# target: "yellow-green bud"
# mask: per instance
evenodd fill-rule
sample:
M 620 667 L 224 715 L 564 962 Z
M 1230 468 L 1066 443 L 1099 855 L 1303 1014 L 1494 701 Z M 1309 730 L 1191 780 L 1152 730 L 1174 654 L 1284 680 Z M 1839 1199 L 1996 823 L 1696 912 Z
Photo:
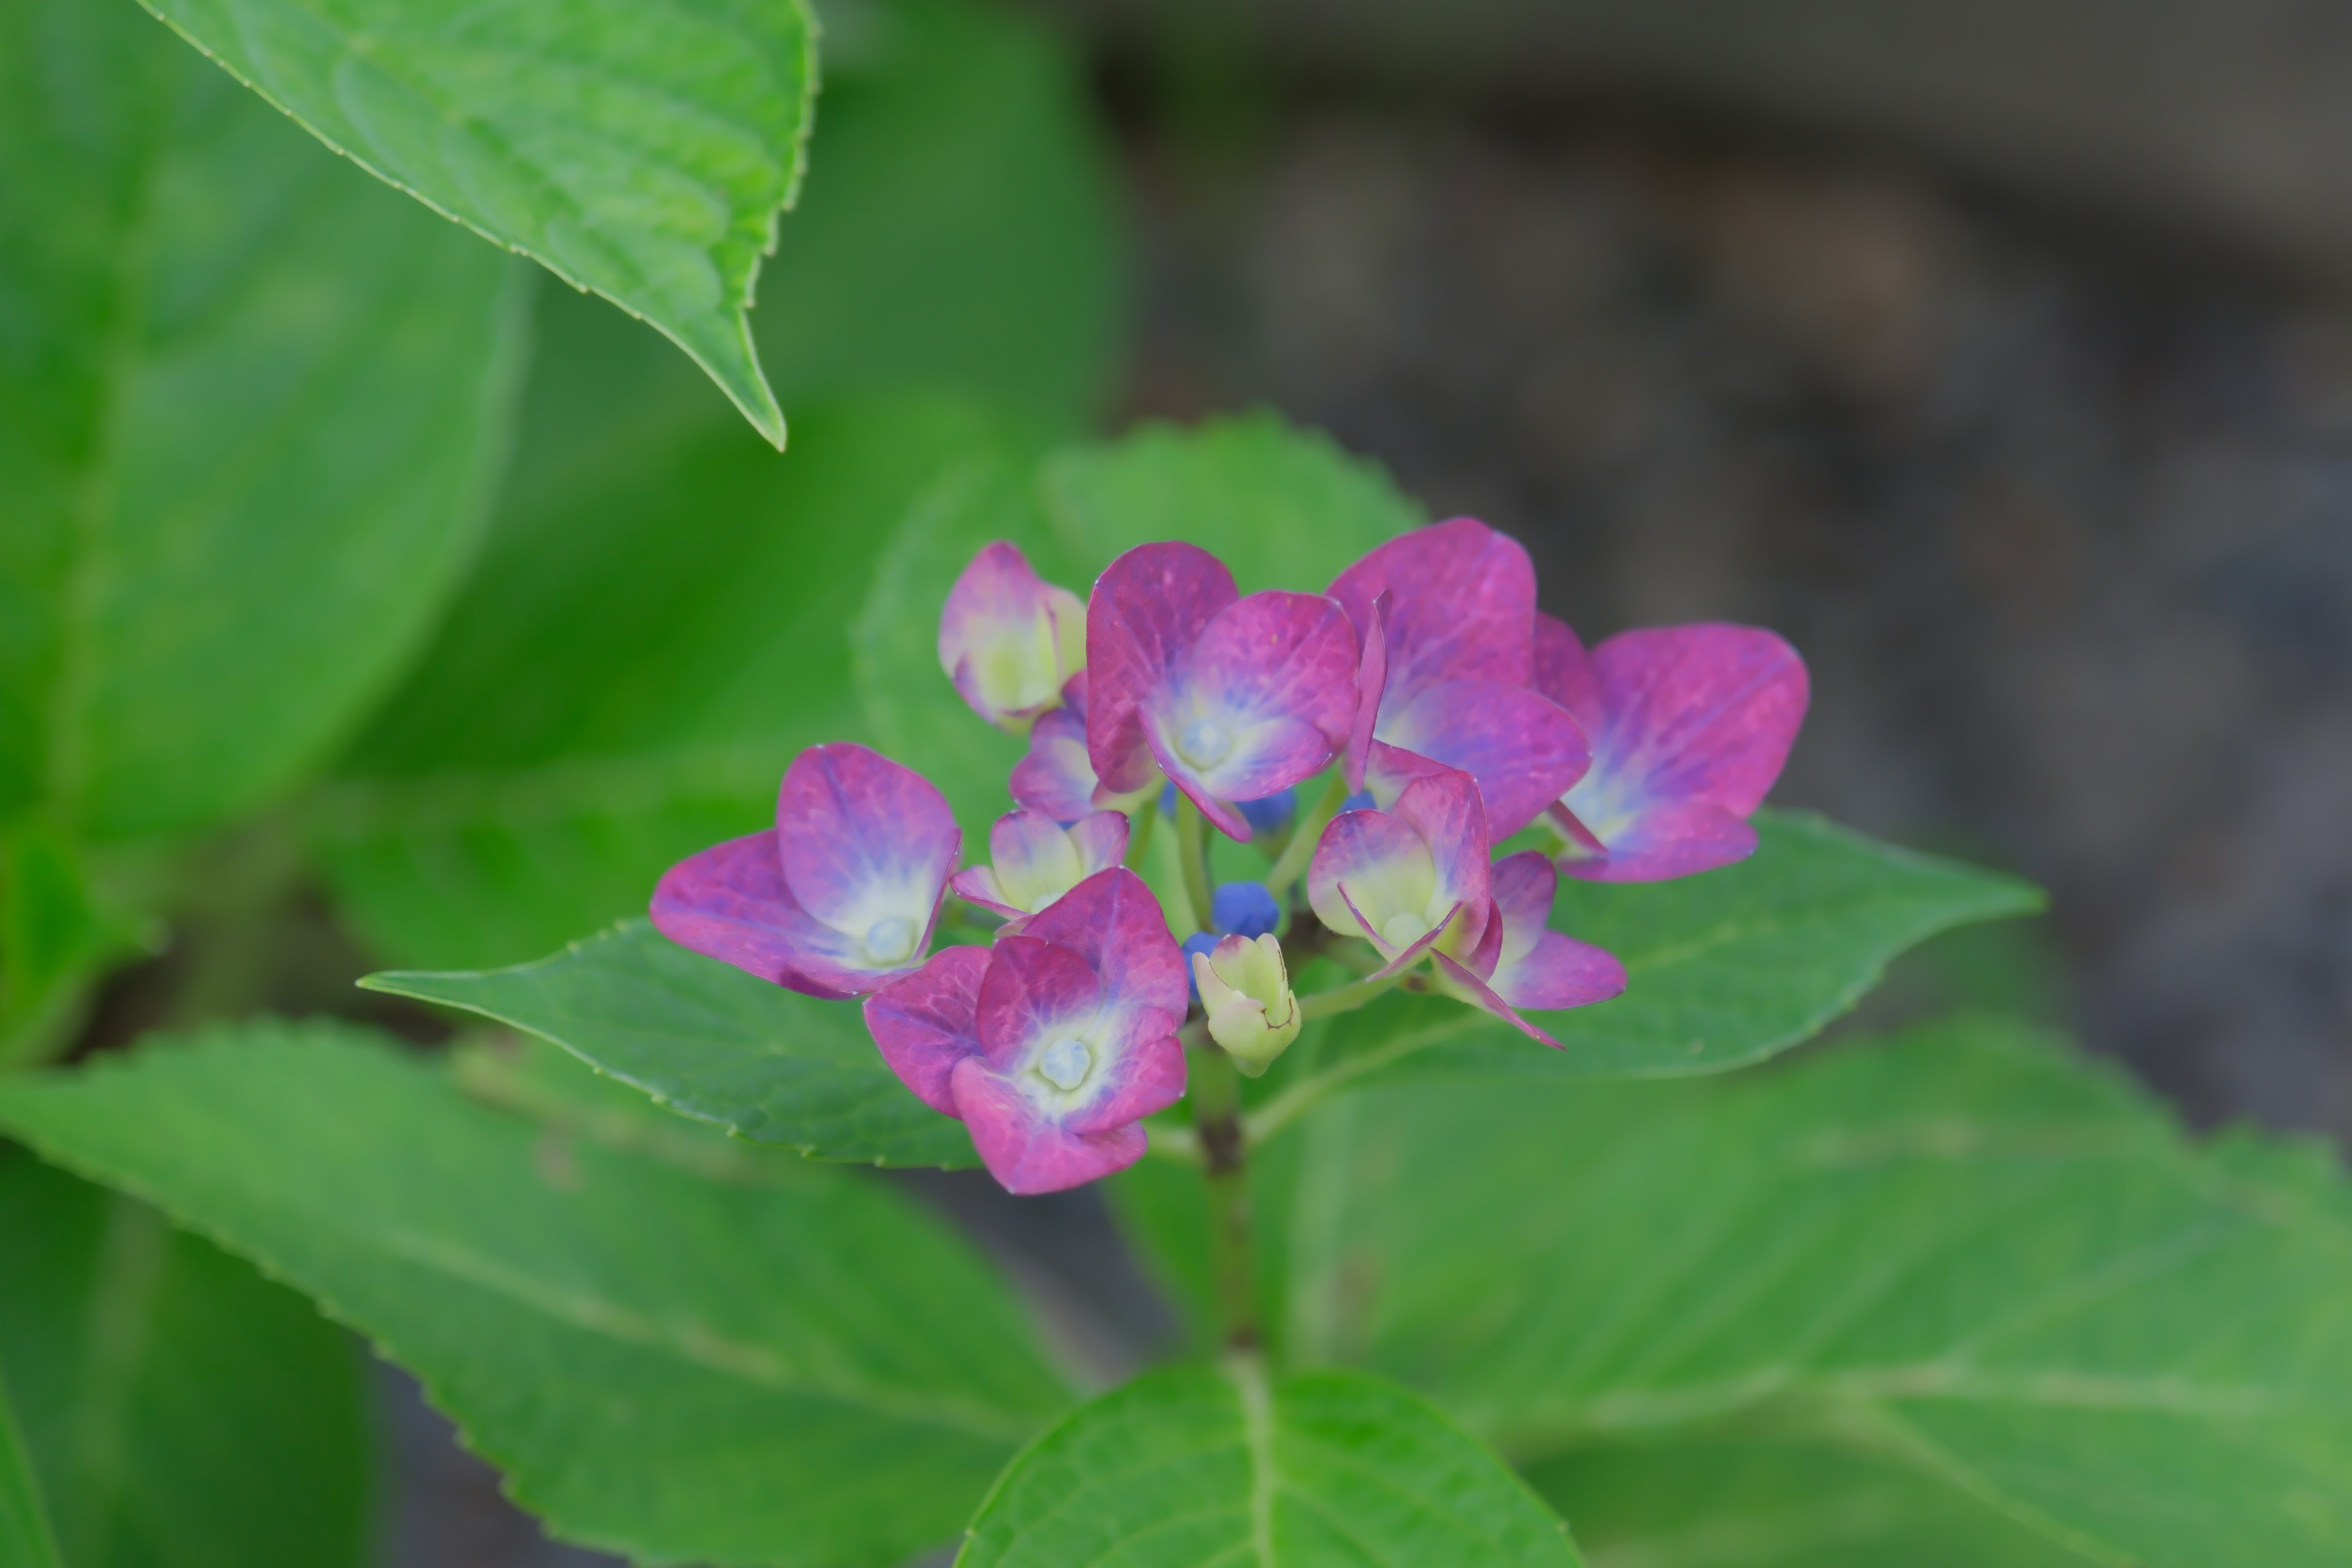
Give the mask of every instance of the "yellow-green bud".
M 1227 934 L 1210 952 L 1192 954 L 1193 973 L 1206 1015 L 1207 1031 L 1246 1077 L 1258 1077 L 1297 1037 L 1303 1025 L 1297 1000 L 1290 987 L 1280 946 L 1271 934 L 1250 938 Z

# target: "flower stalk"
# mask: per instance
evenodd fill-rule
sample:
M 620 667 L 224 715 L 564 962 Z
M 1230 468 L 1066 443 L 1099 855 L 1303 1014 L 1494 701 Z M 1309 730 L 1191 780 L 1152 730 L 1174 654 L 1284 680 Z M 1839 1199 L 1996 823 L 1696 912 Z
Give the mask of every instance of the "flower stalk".
M 1246 1353 L 1255 1352 L 1264 1342 L 1257 1311 L 1254 1251 L 1238 1075 L 1231 1058 L 1214 1044 L 1204 1043 L 1193 1052 L 1191 1088 L 1210 1222 L 1213 1278 L 1223 1341 L 1229 1351 Z

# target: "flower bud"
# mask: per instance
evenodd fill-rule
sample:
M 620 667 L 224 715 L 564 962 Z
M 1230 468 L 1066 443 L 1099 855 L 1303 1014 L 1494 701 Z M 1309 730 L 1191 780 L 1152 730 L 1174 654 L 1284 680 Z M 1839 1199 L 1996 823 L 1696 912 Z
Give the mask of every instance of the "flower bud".
M 1250 938 L 1228 934 L 1209 952 L 1191 954 L 1193 975 L 1205 1011 L 1208 1032 L 1246 1077 L 1258 1077 L 1297 1038 L 1303 1023 L 1297 999 L 1290 987 L 1280 946 L 1271 934 Z

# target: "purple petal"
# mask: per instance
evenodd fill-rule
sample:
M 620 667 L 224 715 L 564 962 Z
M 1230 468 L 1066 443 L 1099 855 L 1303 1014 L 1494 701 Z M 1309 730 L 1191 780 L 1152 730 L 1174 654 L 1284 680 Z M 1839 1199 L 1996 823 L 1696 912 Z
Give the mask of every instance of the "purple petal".
M 1402 910 L 1426 919 L 1437 882 L 1437 871 L 1427 846 L 1408 824 L 1384 811 L 1360 810 L 1342 813 L 1327 826 L 1310 862 L 1307 878 L 1310 906 L 1326 927 L 1345 935 L 1361 935 L 1386 952 L 1395 949 L 1379 934 L 1379 921 Z M 1376 907 L 1368 917 L 1343 886 L 1359 889 Z
M 1415 831 L 1426 845 L 1437 872 L 1437 899 L 1478 911 L 1477 926 L 1483 931 L 1486 908 L 1491 900 L 1490 840 L 1477 791 L 1468 775 L 1450 769 L 1408 783 L 1398 797 L 1392 813 Z M 1471 931 L 1467 937 L 1474 944 L 1478 931 Z
M 1130 840 L 1130 821 L 1124 812 L 1113 810 L 1092 813 L 1073 824 L 1068 830 L 1069 837 L 1079 852 L 1083 877 L 1120 865 Z
M 959 870 L 950 879 L 949 886 L 960 898 L 1011 918 L 1024 917 L 1029 912 L 1018 907 L 1000 886 L 992 868 L 980 867 Z
M 1777 778 L 1803 717 L 1809 696 L 1805 666 L 1782 638 L 1755 628 L 1710 624 L 1634 631 L 1612 637 L 1592 651 L 1589 664 L 1601 717 L 1590 730 L 1594 766 L 1565 797 L 1564 805 L 1609 851 L 1606 862 L 1571 860 L 1563 868 L 1574 875 L 1633 880 L 1727 863 L 1752 848 L 1753 838 L 1731 826 L 1755 811 Z M 1592 869 L 1615 863 L 1613 873 Z
M 1376 548 L 1341 574 L 1329 589 L 1359 625 L 1370 625 L 1371 604 L 1383 592 L 1392 595 L 1387 638 L 1387 701 L 1391 707 L 1411 701 L 1428 687 L 1444 680 L 1475 679 L 1524 687 L 1531 679 L 1535 581 L 1531 562 L 1519 543 L 1473 519 L 1462 518 L 1410 532 Z
M 1181 1025 L 1189 999 L 1183 960 L 1159 903 L 1139 876 L 1121 867 L 1086 878 L 1072 892 L 1032 919 L 1026 930 L 1031 937 L 1057 943 L 1077 952 L 1102 979 L 1104 1009 L 1120 1014 L 1145 1013 L 1160 1015 L 1171 1034 Z
M 864 994 L 914 968 L 921 957 L 919 946 L 906 963 L 877 970 L 861 965 L 854 940 L 814 919 L 795 901 L 782 872 L 776 831 L 769 830 L 715 845 L 673 866 L 658 882 L 649 910 L 655 927 L 674 942 L 781 985 L 820 998 L 841 999 Z
M 1041 581 L 1017 546 L 998 541 L 983 547 L 955 582 L 943 606 L 937 645 L 940 664 L 972 710 L 987 721 L 1017 733 L 1038 713 L 1054 705 L 1071 669 L 1083 656 L 1085 607 L 1073 593 Z
M 1102 1011 L 1102 985 L 1095 969 L 1068 947 L 1026 933 L 998 941 L 980 987 L 977 1007 L 977 1033 L 992 1067 L 1001 1072 L 1012 1073 L 1045 1044 L 1061 1037 L 1091 1034 Z
M 1589 732 L 1600 726 L 1601 716 L 1599 693 L 1584 647 L 1573 630 L 1562 620 L 1540 612 L 1536 616 L 1533 688 L 1560 705 Z
M 1103 1057 L 1101 1087 L 1088 1103 L 1062 1119 L 1064 1125 L 1075 1133 L 1092 1134 L 1106 1132 L 1167 1108 L 1183 1096 L 1186 1081 L 1185 1056 L 1176 1032 L 1155 1014 L 1129 1014 L 1120 1027 L 1108 1028 L 1097 1037 Z
M 1146 785 L 1151 765 L 1139 710 L 1151 697 L 1178 679 L 1208 622 L 1238 597 L 1232 574 L 1217 558 L 1193 545 L 1172 542 L 1137 546 L 1117 558 L 1097 581 L 1087 606 L 1087 660 L 1089 678 L 1088 750 L 1094 771 L 1104 786 L 1119 792 Z
M 1470 969 L 1443 953 L 1434 956 L 1447 990 L 1516 1027 L 1547 1047 L 1560 1048 L 1558 1040 L 1519 1015 L 1509 1004 Z
M 1189 660 L 1172 681 L 1154 693 L 1143 710 L 1150 748 L 1160 767 L 1234 838 L 1249 838 L 1247 824 L 1221 803 L 1270 795 L 1319 771 L 1347 744 L 1356 716 L 1357 653 L 1353 630 L 1337 603 L 1318 595 L 1265 591 L 1223 609 L 1203 629 Z
M 982 978 L 991 965 L 988 949 L 952 946 L 933 956 L 921 969 L 898 979 L 868 997 L 864 1005 L 865 1021 L 883 1058 L 897 1076 L 926 1106 L 951 1117 L 959 1115 L 949 1084 L 956 1063 L 982 1052 L 975 1019 Z
M 1516 958 L 1498 962 L 1486 981 L 1494 994 L 1516 1008 L 1554 1011 L 1591 1005 L 1620 995 L 1626 988 L 1627 977 L 1622 963 L 1607 951 L 1553 931 L 1538 929 L 1533 945 Z
M 780 795 L 777 824 L 785 878 L 802 908 L 855 941 L 903 920 L 925 936 L 961 846 L 961 834 L 944 796 L 920 775 L 859 744 L 835 742 L 807 748 L 788 767 Z
M 1654 805 L 1627 818 L 1615 833 L 1604 852 L 1596 856 L 1580 841 L 1559 859 L 1559 869 L 1582 880 L 1606 882 L 1646 882 L 1691 875 L 1739 862 L 1753 853 L 1759 839 L 1750 823 L 1717 805 L 1700 804 Z
M 1527 826 L 1586 773 L 1590 760 L 1584 733 L 1574 719 L 1553 701 L 1532 689 L 1480 680 L 1457 680 L 1430 686 L 1401 710 L 1392 706 L 1381 723 L 1381 741 L 1472 774 L 1482 796 L 1491 837 L 1504 839 Z
M 1360 646 L 1358 676 L 1358 706 L 1345 754 L 1345 778 L 1350 793 L 1363 791 L 1367 761 L 1387 676 L 1387 626 L 1392 597 L 1385 589 L 1371 600 L 1365 622 L 1355 623 Z
M 1094 1134 L 1074 1133 L 1049 1119 L 1021 1090 L 978 1058 L 967 1058 L 955 1068 L 951 1090 L 982 1159 L 992 1175 L 1008 1192 L 1026 1195 L 1066 1190 L 1127 1168 L 1141 1158 L 1148 1146 L 1147 1133 L 1133 1122 Z
M 1495 863 L 1491 876 L 1492 895 L 1503 933 L 1496 962 L 1509 963 L 1532 950 L 1538 934 L 1546 928 L 1557 894 L 1558 872 L 1549 858 L 1538 850 L 1517 852 Z

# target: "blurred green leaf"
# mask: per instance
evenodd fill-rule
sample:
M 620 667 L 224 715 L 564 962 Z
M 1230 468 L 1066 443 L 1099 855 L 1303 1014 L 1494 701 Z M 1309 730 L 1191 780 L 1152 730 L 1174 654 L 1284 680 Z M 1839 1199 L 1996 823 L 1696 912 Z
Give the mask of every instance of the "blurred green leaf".
M 1531 1013 L 1563 1046 L 1554 1052 L 1469 1007 L 1441 997 L 1397 995 L 1333 1020 L 1285 1058 L 1285 1082 L 1265 1109 L 1277 1126 L 1331 1091 L 1379 1076 L 1494 1074 L 1540 1079 L 1703 1074 L 1754 1063 L 1814 1035 L 1866 994 L 1895 954 L 1939 931 L 2038 909 L 2040 891 L 2017 879 L 1879 843 L 1807 814 L 1759 813 L 1759 849 L 1747 862 L 1660 884 L 1601 884 L 1563 878 L 1551 925 L 1615 952 L 1628 971 L 1627 992 L 1611 1002 L 1562 1013 Z
M 505 1469 L 516 1497 L 561 1535 L 649 1560 L 791 1565 L 893 1563 L 951 1537 L 1011 1455 L 1068 1402 L 1010 1293 L 946 1226 L 867 1178 L 812 1164 L 780 1164 L 773 1184 L 714 1182 L 665 1160 L 541 1126 L 472 1101 L 443 1072 L 346 1027 L 260 1025 L 159 1046 L 72 1074 L 16 1079 L 0 1086 L 0 1122 L 61 1163 L 142 1194 L 313 1296 L 419 1376 L 475 1448 Z
M 1148 1375 L 1079 1409 L 1021 1456 L 996 1486 L 956 1561 L 959 1568 L 1064 1568 L 1065 1564 L 1117 1563 L 1124 1568 L 1186 1568 L 1231 1562 L 1276 1568 L 1374 1563 L 1566 1568 L 1580 1561 L 1562 1525 L 1502 1464 L 1413 1394 L 1358 1373 L 1322 1373 L 1269 1382 L 1254 1363 L 1222 1369 L 1180 1368 Z
M 641 912 L 662 869 L 708 843 L 769 825 L 784 765 L 805 744 L 865 734 L 850 689 L 846 628 L 892 521 L 931 475 L 965 454 L 1024 438 L 1003 419 L 960 399 L 923 395 L 807 407 L 790 458 L 779 460 L 730 429 L 614 481 L 573 506 L 508 520 L 435 650 L 311 806 L 310 833 L 348 914 L 377 952 L 410 964 L 449 967 L 527 961 L 617 917 Z
M 1427 521 L 1425 510 L 1400 491 L 1378 463 L 1347 453 L 1326 435 L 1289 425 L 1276 415 L 1262 412 L 1185 427 L 1148 424 L 1114 443 L 1056 453 L 1046 464 L 1039 486 L 1044 503 L 1073 556 L 1095 573 L 1129 547 L 1155 540 L 1181 539 L 1206 548 L 1229 564 L 1243 594 L 1273 587 L 1319 594 L 1352 561 L 1383 541 Z
M 23 1445 L 4 1377 L 0 1377 L 0 1562 L 24 1568 L 61 1568 L 46 1508 L 30 1468 L 30 1459 Z
M 0 1145 L 0 1365 L 63 1562 L 75 1568 L 350 1568 L 373 1561 L 375 1497 L 371 1476 L 375 1443 L 358 1345 L 297 1296 L 196 1237 L 173 1230 L 152 1209 L 79 1182 L 12 1146 Z M 40 1562 L 6 1552 L 11 1501 L 0 1500 L 0 1563 Z
M 63 836 L 45 824 L 32 819 L 0 837 L 0 1068 L 47 1055 L 66 1038 L 81 1016 L 84 989 L 106 963 L 133 947 L 135 935 L 100 904 L 81 857 Z
M 520 364 L 527 271 L 344 165 L 130 6 L 22 0 L 0 10 L 0 820 L 45 801 L 59 825 L 87 843 L 192 829 L 252 805 L 315 763 L 408 658 L 469 554 Z
M 778 215 L 794 197 L 816 91 L 815 21 L 801 0 L 666 0 L 656 10 L 604 0 L 488 8 L 451 0 L 147 0 L 148 5 L 206 54 L 341 153 L 441 213 L 652 322 L 703 367 L 759 431 L 781 448 L 784 420 L 761 373 L 747 318 L 763 255 L 776 247 Z
M 2080 1568 L 2086 1560 L 1960 1491 L 1883 1460 L 1825 1447 L 1760 1439 L 1718 1437 L 1577 1451 L 1533 1468 L 1528 1479 L 1576 1524 L 1580 1541 L 1596 1568 Z
M 2316 1179 L 2307 1160 L 2200 1153 L 2146 1096 L 2021 1026 L 1961 1021 L 1760 1074 L 1684 1083 L 1410 1083 L 1343 1097 L 1318 1111 L 1257 1188 L 1258 1211 L 1289 1243 L 1271 1296 L 1284 1345 L 1298 1363 L 1360 1363 L 1412 1383 L 1523 1461 L 1617 1437 L 1659 1436 L 1722 1421 L 1867 1447 L 1971 1492 L 2097 1561 L 2175 1568 L 2236 1561 L 2287 1568 L 2341 1563 L 2352 1548 L 2352 1225 L 2340 1169 Z
M 459 1008 L 537 1035 L 677 1110 L 762 1142 L 783 1143 L 819 1159 L 893 1165 L 969 1166 L 979 1163 L 962 1124 L 926 1107 L 907 1091 L 872 1044 L 856 1005 L 806 997 L 673 944 L 643 921 L 633 921 L 530 964 L 485 972 L 378 973 L 362 982 L 367 988 Z

